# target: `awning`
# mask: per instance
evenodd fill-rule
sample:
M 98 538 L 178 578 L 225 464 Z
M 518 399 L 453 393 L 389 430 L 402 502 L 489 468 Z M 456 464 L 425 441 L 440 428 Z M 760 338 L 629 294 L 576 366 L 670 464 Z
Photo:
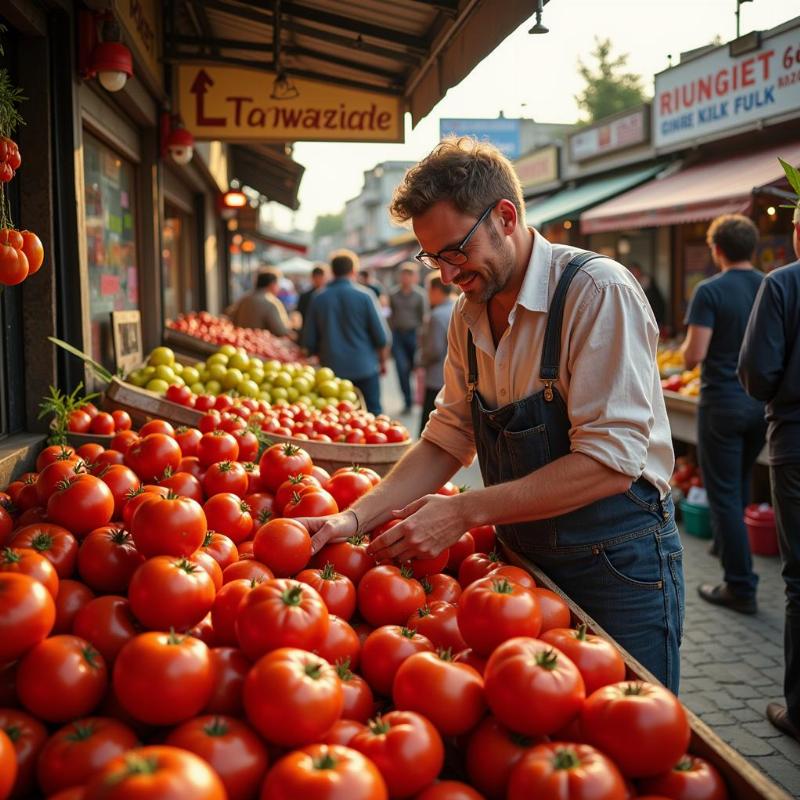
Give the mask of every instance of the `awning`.
M 526 222 L 534 227 L 540 227 L 551 222 L 577 217 L 581 212 L 622 192 L 647 180 L 663 169 L 663 165 L 650 165 L 650 166 L 621 174 L 589 181 L 575 188 L 565 189 L 541 200 L 526 205 Z
M 412 258 L 415 253 L 419 251 L 419 245 L 415 242 L 413 243 L 384 249 L 370 255 L 361 257 L 360 264 L 362 268 L 378 269 L 392 267 Z
M 299 187 L 305 168 L 286 155 L 282 145 L 258 144 L 254 145 L 230 145 L 233 178 L 250 187 L 271 200 L 295 210 L 299 207 L 297 196 Z
M 800 163 L 800 145 L 783 145 L 744 155 L 692 166 L 662 179 L 657 178 L 624 194 L 595 207 L 581 215 L 581 232 L 585 234 L 634 228 L 671 225 L 712 219 L 723 213 L 741 213 L 749 208 L 753 189 L 782 180 L 784 176 L 778 157 L 795 164 Z
M 166 23 L 164 60 L 171 63 L 200 62 L 236 65 L 271 71 L 284 70 L 286 74 L 356 88 L 375 90 L 403 97 L 416 125 L 451 88 L 457 84 L 511 33 L 534 13 L 530 0 L 383 0 L 274 0 L 270 3 L 258 3 L 253 0 L 189 0 L 167 5 L 172 11 Z

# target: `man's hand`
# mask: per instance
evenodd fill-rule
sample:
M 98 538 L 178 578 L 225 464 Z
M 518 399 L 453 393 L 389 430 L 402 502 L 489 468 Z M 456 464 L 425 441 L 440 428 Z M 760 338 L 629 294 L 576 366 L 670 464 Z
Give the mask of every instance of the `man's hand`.
M 343 541 L 357 533 L 357 525 L 355 515 L 346 510 L 339 513 L 322 517 L 300 518 L 295 519 L 308 530 L 312 537 L 312 555 L 316 554 L 323 546 L 329 542 Z
M 378 561 L 394 559 L 400 562 L 404 562 L 414 558 L 427 558 L 434 557 L 457 541 L 470 526 L 462 513 L 463 506 L 457 497 L 447 497 L 436 494 L 431 494 L 414 501 L 401 510 L 392 512 L 395 517 L 403 520 L 372 541 L 368 549 L 369 553 Z

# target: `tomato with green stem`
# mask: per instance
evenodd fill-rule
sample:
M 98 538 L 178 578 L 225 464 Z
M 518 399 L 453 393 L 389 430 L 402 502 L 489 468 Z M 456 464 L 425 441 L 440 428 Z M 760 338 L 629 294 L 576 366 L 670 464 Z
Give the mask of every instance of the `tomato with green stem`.
M 221 430 L 214 430 L 203 434 L 197 446 L 197 456 L 201 465 L 206 469 L 216 462 L 227 461 L 237 461 L 239 454 L 239 449 L 236 440 L 231 434 Z
M 457 607 L 451 603 L 440 601 L 435 601 L 420 608 L 408 619 L 406 626 L 415 630 L 429 639 L 437 649 L 448 649 L 455 655 L 468 647 L 460 631 L 457 616 Z
M 74 572 L 78 551 L 78 544 L 76 539 L 67 528 L 51 523 L 37 523 L 18 528 L 11 541 L 11 546 L 18 549 L 27 548 L 32 549 L 42 555 L 50 561 L 60 578 L 70 578 Z
M 50 561 L 35 550 L 28 548 L 18 548 L 6 547 L 0 553 L 0 572 L 6 572 L 26 574 L 43 584 L 54 599 L 57 597 L 59 585 L 58 574 Z
M 307 529 L 298 521 L 286 518 L 277 518 L 271 520 L 257 530 L 253 539 L 253 553 L 255 558 L 268 566 L 277 577 L 291 577 L 305 568 L 311 556 L 312 542 Z
M 262 453 L 259 462 L 262 484 L 267 491 L 275 493 L 283 482 L 288 479 L 290 475 L 311 474 L 313 465 L 311 458 L 307 452 L 301 448 L 291 444 L 277 444 L 269 447 Z
M 106 663 L 98 651 L 88 642 L 80 637 L 69 635 L 57 635 L 42 641 L 27 653 L 20 662 L 17 673 L 17 690 L 21 701 L 27 709 L 41 719 L 50 722 L 65 722 L 88 715 L 99 705 L 107 688 L 108 678 Z
M 465 589 L 472 583 L 486 577 L 497 567 L 505 565 L 497 551 L 493 550 L 488 553 L 478 551 L 466 557 L 462 562 L 459 568 L 458 575 L 458 580 L 462 588 Z
M 331 613 L 329 617 L 328 631 L 325 638 L 316 651 L 321 656 L 332 664 L 346 660 L 350 662 L 355 669 L 359 665 L 361 645 L 358 635 L 347 621 Z
M 26 797 L 35 795 L 35 782 L 36 764 L 41 750 L 48 738 L 48 732 L 44 725 L 32 715 L 20 710 L 9 708 L 0 708 L 0 731 L 4 732 L 12 743 L 17 765 L 17 773 L 12 793 L 13 797 Z M 4 795 L 0 791 L 0 797 Z
M 117 595 L 104 595 L 90 601 L 77 612 L 73 624 L 73 634 L 91 643 L 100 653 L 108 665 L 112 665 L 122 647 L 139 633 L 140 627 L 134 616 L 127 598 Z
M 429 605 L 437 601 L 443 601 L 456 605 L 462 593 L 462 587 L 455 578 L 449 575 L 441 573 L 431 575 L 427 576 L 420 581 L 426 595 L 426 601 Z
M 84 785 L 93 774 L 104 767 L 110 760 L 137 746 L 138 738 L 132 730 L 119 721 L 102 717 L 88 717 L 69 723 L 51 736 L 42 750 L 38 762 L 38 779 L 40 788 L 49 796 L 70 787 Z
M 322 569 L 305 569 L 297 573 L 296 580 L 306 583 L 316 589 L 320 594 L 330 613 L 335 615 L 345 620 L 349 620 L 355 611 L 357 598 L 354 584 L 348 577 L 337 572 L 331 562 L 327 562 Z
M 170 493 L 165 497 L 157 497 L 151 501 L 142 503 L 136 510 L 130 524 L 130 531 L 139 552 L 147 558 L 162 555 L 181 557 L 189 556 L 203 544 L 207 530 L 207 522 L 202 506 L 194 500 Z
M 273 504 L 274 508 L 278 514 L 282 514 L 285 507 L 295 493 L 300 491 L 303 487 L 313 486 L 317 488 L 323 488 L 318 480 L 312 475 L 304 473 L 295 475 L 291 475 L 280 485 L 275 493 Z
M 361 654 L 361 673 L 375 693 L 390 697 L 395 676 L 401 664 L 412 655 L 424 651 L 432 652 L 434 647 L 430 640 L 412 629 L 393 625 L 388 625 L 377 628 L 369 634 L 362 645 Z
M 205 499 L 202 483 L 197 477 L 188 472 L 181 471 L 179 466 L 179 470 L 173 473 L 169 470 L 166 471 L 163 477 L 159 480 L 158 485 L 167 489 L 178 496 L 191 498 L 202 505 Z
M 376 565 L 376 560 L 368 553 L 369 540 L 364 534 L 357 534 L 344 541 L 325 545 L 312 559 L 311 566 L 315 568 L 324 568 L 326 563 L 331 563 L 336 572 L 346 576 L 357 586 L 365 574 Z
M 291 647 L 281 647 L 259 659 L 249 672 L 244 685 L 244 705 L 248 720 L 269 743 L 285 747 L 295 747 L 311 743 L 326 733 L 341 716 L 344 700 L 340 681 L 335 669 L 322 658 L 310 652 Z
M 231 493 L 220 493 L 208 499 L 203 506 L 203 510 L 207 523 L 208 529 L 217 531 L 227 536 L 237 545 L 249 538 L 253 531 L 254 523 L 249 505 L 237 496 Z
M 169 468 L 176 472 L 182 457 L 182 453 L 179 445 L 175 439 L 165 433 L 152 433 L 143 437 L 128 448 L 124 455 L 125 465 L 132 469 L 143 482 L 155 482 Z
M 16 781 L 18 766 L 17 768 L 16 754 L 12 742 L 4 731 L 0 730 L 0 799 L 5 800 L 9 797 Z M 2 265 L 0 265 L 0 282 L 3 282 Z
M 425 593 L 420 583 L 415 579 L 408 568 L 383 565 L 375 567 L 365 574 L 358 585 L 358 607 L 362 617 L 373 626 L 404 624 L 415 610 L 425 604 Z
M 342 713 L 342 718 L 356 721 L 365 724 L 373 715 L 375 707 L 373 693 L 365 679 L 352 671 L 350 661 L 346 659 L 336 663 L 335 667 L 342 686 L 344 701 Z
M 249 481 L 247 473 L 243 465 L 239 461 L 227 461 L 214 462 L 208 466 L 203 481 L 203 489 L 206 496 L 210 497 L 216 494 L 226 492 L 234 494 L 238 497 L 242 498 L 248 493 Z
M 137 550 L 131 535 L 121 527 L 116 525 L 109 525 L 94 530 L 83 540 L 78 551 L 77 562 L 78 572 L 84 582 L 94 591 L 104 593 L 122 593 L 126 592 L 135 571 L 144 561 L 144 556 Z
M 256 734 L 244 723 L 230 716 L 214 715 L 204 715 L 190 720 L 173 729 L 165 740 L 165 744 L 183 749 L 200 757 L 212 767 L 223 783 L 229 800 L 249 800 L 255 796 L 268 768 L 268 756 L 266 748 Z
M 232 539 L 225 535 L 212 530 L 208 530 L 200 550 L 205 551 L 215 559 L 223 570 L 229 565 L 238 561 L 239 556 L 237 548 Z
M 43 584 L 27 575 L 11 573 L 0 573 L 0 665 L 14 661 L 31 649 L 48 636 L 54 625 L 56 614 L 55 604 L 52 597 Z
M 114 514 L 115 502 L 111 489 L 100 479 L 92 475 L 82 473 L 59 483 L 57 489 L 50 497 L 47 503 L 47 516 L 55 523 L 63 526 L 79 537 L 110 522 Z
M 658 795 L 675 800 L 727 800 L 729 795 L 724 781 L 718 770 L 708 761 L 698 756 L 686 754 L 668 771 L 658 775 L 638 781 L 638 789 L 641 794 Z

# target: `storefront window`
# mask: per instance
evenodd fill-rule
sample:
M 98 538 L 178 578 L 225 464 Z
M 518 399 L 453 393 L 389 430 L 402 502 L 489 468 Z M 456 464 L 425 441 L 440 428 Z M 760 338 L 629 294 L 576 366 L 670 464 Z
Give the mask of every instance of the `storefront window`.
M 165 205 L 165 217 L 162 232 L 162 263 L 163 311 L 165 319 L 172 319 L 180 313 L 196 309 L 197 292 L 191 234 L 193 221 L 191 216 L 167 201 Z
M 139 308 L 135 223 L 134 167 L 92 136 L 83 133 L 87 248 L 89 276 L 91 333 L 91 355 L 109 369 L 114 367 L 109 313 L 116 310 L 131 310 Z

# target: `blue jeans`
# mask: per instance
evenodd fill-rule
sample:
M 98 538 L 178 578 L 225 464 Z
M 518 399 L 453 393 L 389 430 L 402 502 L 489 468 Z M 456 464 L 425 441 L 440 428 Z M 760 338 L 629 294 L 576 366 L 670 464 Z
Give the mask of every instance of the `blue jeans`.
M 766 426 L 763 405 L 748 400 L 737 406 L 725 407 L 701 405 L 698 412 L 698 455 L 704 483 L 707 491 L 714 539 L 719 546 L 725 581 L 733 593 L 744 597 L 755 596 L 758 578 L 753 571 L 752 558 L 743 513 L 749 498 L 752 469 L 765 441 Z
M 412 406 L 412 396 L 410 382 L 410 376 L 414 363 L 417 335 L 415 330 L 408 331 L 392 331 L 392 352 L 396 367 L 398 377 L 406 408 Z
M 362 392 L 368 411 L 374 414 L 381 414 L 382 410 L 380 394 L 380 379 L 378 374 L 357 380 L 353 380 L 353 384 Z

